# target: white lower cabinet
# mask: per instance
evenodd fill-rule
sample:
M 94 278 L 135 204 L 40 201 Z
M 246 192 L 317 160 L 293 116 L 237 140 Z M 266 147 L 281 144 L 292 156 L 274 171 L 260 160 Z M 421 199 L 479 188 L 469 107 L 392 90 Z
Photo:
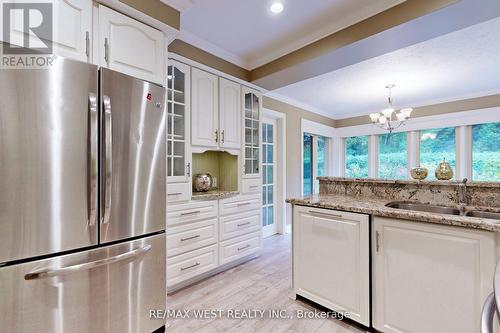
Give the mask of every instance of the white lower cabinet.
M 293 225 L 293 285 L 295 293 L 337 312 L 350 312 L 350 318 L 366 326 L 370 326 L 370 303 L 369 286 L 370 282 L 369 253 L 369 216 L 366 215 L 300 206 L 294 206 Z
M 167 288 L 184 281 L 195 277 L 218 267 L 218 245 L 213 245 L 200 249 L 196 250 L 167 259 Z
M 226 199 L 203 201 L 189 201 L 169 204 L 167 214 L 167 286 L 170 291 L 183 287 L 207 276 L 248 258 L 252 258 L 259 253 L 262 246 L 261 211 L 260 194 L 254 195 L 240 195 Z
M 249 255 L 257 252 L 261 249 L 262 243 L 262 231 L 258 231 L 253 233 L 245 235 L 226 241 L 220 243 L 219 261 L 221 265 L 237 260 Z
M 212 218 L 214 219 L 205 220 L 188 224 L 167 228 L 167 256 L 170 257 L 186 252 L 217 243 L 218 238 L 217 231 L 217 218 Z
M 440 333 L 444 332 L 463 333 L 480 333 L 480 317 L 483 303 L 493 288 L 493 279 L 496 259 L 495 250 L 495 233 L 447 226 L 418 223 L 401 220 L 375 217 L 373 235 L 373 325 L 379 331 L 390 333 Z

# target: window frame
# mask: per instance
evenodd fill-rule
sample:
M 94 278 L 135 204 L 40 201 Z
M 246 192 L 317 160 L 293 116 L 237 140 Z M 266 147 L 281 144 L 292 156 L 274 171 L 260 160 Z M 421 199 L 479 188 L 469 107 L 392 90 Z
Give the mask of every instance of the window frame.
M 449 127 L 455 127 L 456 159 L 456 168 L 455 179 L 460 180 L 466 178 L 473 181 L 472 176 L 472 125 L 500 122 L 500 107 L 496 107 L 486 109 L 456 112 L 437 115 L 414 118 L 410 118 L 404 127 L 394 132 L 407 132 L 407 159 L 408 175 L 411 168 L 418 166 L 420 159 L 420 130 L 435 129 Z M 369 165 L 369 178 L 377 178 L 378 174 L 378 135 L 388 133 L 370 123 L 370 124 L 337 128 L 337 138 L 333 141 L 337 147 L 333 147 L 334 154 L 339 157 L 341 161 L 334 170 L 333 176 L 345 177 L 345 138 L 349 137 L 369 135 L 368 167 Z
M 302 118 L 301 123 L 300 139 L 301 145 L 301 163 L 300 186 L 300 196 L 304 195 L 304 134 L 311 134 L 313 139 L 312 146 L 312 178 L 312 195 L 319 193 L 319 186 L 316 181 L 317 175 L 317 165 L 316 161 L 317 151 L 317 137 L 320 136 L 325 137 L 325 150 L 326 154 L 325 163 L 325 171 L 326 175 L 334 175 L 334 165 L 333 160 L 336 155 L 334 148 L 334 139 L 336 136 L 336 129 L 332 127 L 319 123 Z

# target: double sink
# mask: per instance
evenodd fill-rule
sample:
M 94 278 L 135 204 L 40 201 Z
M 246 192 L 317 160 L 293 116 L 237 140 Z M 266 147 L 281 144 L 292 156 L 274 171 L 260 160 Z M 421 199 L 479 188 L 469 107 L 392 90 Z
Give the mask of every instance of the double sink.
M 449 207 L 438 206 L 426 204 L 415 202 L 410 202 L 397 201 L 386 204 L 387 207 L 398 209 L 417 211 L 433 213 L 453 215 L 458 215 L 481 218 L 500 220 L 500 212 L 494 212 L 479 210 L 461 210 L 457 208 Z

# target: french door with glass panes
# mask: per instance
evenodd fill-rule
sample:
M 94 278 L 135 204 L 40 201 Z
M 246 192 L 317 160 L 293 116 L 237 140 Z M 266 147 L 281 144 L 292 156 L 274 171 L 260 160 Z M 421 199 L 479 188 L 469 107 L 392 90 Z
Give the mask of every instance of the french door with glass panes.
M 186 65 L 173 60 L 168 60 L 167 93 L 167 128 L 167 144 L 168 148 L 167 159 L 167 179 L 169 183 L 189 182 L 191 177 L 190 132 L 190 67 Z
M 276 215 L 276 162 L 276 120 L 263 118 L 262 121 L 261 139 L 262 145 L 262 198 L 262 216 L 263 236 L 266 237 L 276 234 L 278 230 Z

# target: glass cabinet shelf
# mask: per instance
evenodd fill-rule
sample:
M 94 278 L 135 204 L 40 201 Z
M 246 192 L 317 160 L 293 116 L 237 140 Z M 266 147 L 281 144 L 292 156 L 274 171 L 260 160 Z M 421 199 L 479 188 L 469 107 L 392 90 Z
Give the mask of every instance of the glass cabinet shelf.
M 244 93 L 244 167 L 244 171 L 245 175 L 259 175 L 260 148 L 259 147 L 260 143 L 259 139 L 260 123 L 260 97 L 254 93 L 249 91 Z
M 186 127 L 188 124 L 186 110 L 186 90 L 188 81 L 186 79 L 187 74 L 175 65 L 168 65 L 167 100 L 167 176 L 171 179 L 176 179 L 184 182 L 188 177 L 189 167 L 186 156 L 187 148 L 187 132 Z

